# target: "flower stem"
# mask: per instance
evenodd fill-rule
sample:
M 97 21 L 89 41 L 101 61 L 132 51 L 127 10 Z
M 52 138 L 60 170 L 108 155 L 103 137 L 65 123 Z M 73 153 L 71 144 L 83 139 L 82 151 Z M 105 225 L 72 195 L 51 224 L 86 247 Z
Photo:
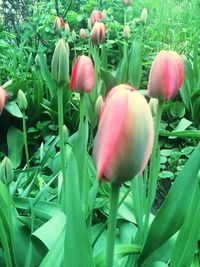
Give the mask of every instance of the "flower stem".
M 81 92 L 80 95 L 80 105 L 79 109 L 80 115 L 80 125 L 78 126 L 82 126 L 84 122 L 84 105 L 83 107 L 84 102 L 83 104 L 84 98 L 84 93 Z
M 151 209 L 152 206 L 155 198 L 156 191 L 156 187 L 159 169 L 157 166 L 157 159 L 158 141 L 159 137 L 160 123 L 161 119 L 163 102 L 159 100 L 158 105 L 157 113 L 156 114 L 154 123 L 155 131 L 154 142 L 153 149 L 150 162 L 150 168 L 149 183 L 147 200 L 147 204 L 145 222 L 144 227 L 145 233 L 145 237 L 147 234 L 148 226 Z
M 29 180 L 29 171 L 30 167 L 29 158 L 29 153 L 28 149 L 27 136 L 26 122 L 25 115 L 25 111 L 22 111 L 22 115 L 23 129 L 23 136 L 25 149 L 25 153 L 27 168 L 27 180 Z
M 60 148 L 61 158 L 61 162 L 62 174 L 63 178 L 64 192 L 66 192 L 65 184 L 66 174 L 66 167 L 65 169 L 66 159 L 65 150 L 64 139 L 63 124 L 64 126 L 63 119 L 63 89 L 62 87 L 58 87 L 58 115 L 59 133 Z
M 120 187 L 120 184 L 116 184 L 115 183 L 111 184 L 111 197 L 110 212 L 108 220 L 108 232 L 107 239 L 106 258 L 106 267 L 113 267 L 114 251 L 115 237 L 116 229 L 117 217 L 118 203 Z

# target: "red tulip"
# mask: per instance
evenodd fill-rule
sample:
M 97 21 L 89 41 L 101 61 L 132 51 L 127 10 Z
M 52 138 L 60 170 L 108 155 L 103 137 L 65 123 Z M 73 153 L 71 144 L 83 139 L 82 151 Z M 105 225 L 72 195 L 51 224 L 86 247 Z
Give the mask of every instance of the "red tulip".
M 86 39 L 87 36 L 86 33 L 85 29 L 81 28 L 80 31 L 80 35 L 81 39 Z
M 63 30 L 64 32 L 65 28 L 65 25 L 64 20 L 60 17 L 56 17 L 56 19 L 54 21 L 54 30 L 55 32 L 59 32 Z
M 149 78 L 148 89 L 148 95 L 151 97 L 161 99 L 166 99 L 168 100 L 174 97 L 180 89 L 181 86 L 183 82 L 184 76 L 184 67 L 183 62 L 181 57 L 177 52 L 171 51 L 160 51 L 155 58 L 151 67 Z
M 92 61 L 89 57 L 82 55 L 83 56 L 79 56 L 74 65 L 72 71 L 71 79 L 70 84 L 70 88 L 71 90 L 75 90 L 89 92 L 91 91 L 94 85 L 94 75 L 95 77 L 94 71 L 94 67 Z
M 127 85 L 120 85 L 113 88 L 108 95 L 102 108 L 99 120 L 98 129 L 95 139 L 95 142 L 93 152 L 94 160 L 97 168 L 98 180 L 101 181 L 102 177 L 114 183 L 119 183 L 130 179 L 143 171 L 149 159 L 152 149 L 154 137 L 154 131 L 152 115 L 148 104 L 143 96 L 133 88 Z
M 103 13 L 97 10 L 94 10 L 91 15 L 91 19 L 90 17 L 92 24 L 95 24 L 95 22 L 100 22 L 101 21 L 103 17 Z
M 0 115 L 2 112 L 5 104 L 6 98 L 6 92 L 4 88 L 2 87 L 0 87 Z
M 96 22 L 93 27 L 91 33 L 90 37 L 93 44 L 99 44 L 104 42 L 105 38 L 106 26 L 101 22 Z
M 132 0 L 122 0 L 122 3 L 127 6 L 128 5 L 132 5 Z

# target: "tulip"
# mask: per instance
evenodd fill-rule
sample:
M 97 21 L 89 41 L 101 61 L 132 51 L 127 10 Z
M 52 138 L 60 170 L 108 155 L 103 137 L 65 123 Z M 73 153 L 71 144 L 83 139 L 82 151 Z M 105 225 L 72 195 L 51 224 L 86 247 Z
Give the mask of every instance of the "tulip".
M 85 29 L 81 28 L 80 31 L 80 38 L 82 39 L 86 39 L 87 36 L 86 33 Z
M 108 95 L 102 108 L 99 120 L 98 129 L 95 139 L 93 154 L 94 160 L 97 168 L 98 178 L 99 182 L 103 177 L 113 183 L 120 183 L 124 181 L 129 180 L 143 171 L 149 159 L 152 149 L 154 137 L 154 131 L 152 115 L 148 104 L 143 96 L 133 88 L 127 85 L 118 85 L 111 90 Z
M 99 117 L 103 104 L 104 103 L 103 98 L 100 94 L 96 101 L 95 106 L 95 110 L 97 117 Z
M 14 179 L 14 175 L 13 166 L 11 161 L 8 157 L 4 157 L 4 158 L 0 166 L 0 176 L 1 182 L 5 184 L 5 185 L 9 185 L 13 180 Z
M 6 92 L 4 88 L 2 87 L 0 87 L 0 115 L 2 112 L 5 104 L 6 98 Z
M 95 23 L 96 22 L 100 22 L 101 21 L 103 17 L 103 13 L 97 10 L 94 10 L 91 15 L 91 18 L 90 19 L 93 26 Z
M 70 84 L 70 88 L 71 90 L 75 90 L 89 92 L 91 91 L 94 85 L 94 75 L 95 77 L 94 71 L 94 67 L 92 61 L 89 57 L 82 55 L 83 56 L 79 56 L 74 65 L 72 71 Z
M 183 82 L 184 76 L 184 67 L 183 62 L 181 57 L 177 52 L 171 51 L 160 51 L 155 58 L 151 67 L 149 78 L 148 89 L 148 95 L 151 97 L 161 99 L 166 99 L 168 100 L 174 97 L 180 89 L 181 86 Z
M 54 80 L 59 87 L 63 86 L 68 80 L 69 78 L 69 48 L 67 43 L 65 42 L 63 38 L 61 38 L 57 44 L 55 49 L 54 52 L 51 64 L 51 68 L 52 76 Z
M 27 109 L 28 105 L 27 99 L 24 93 L 20 88 L 17 95 L 17 99 L 18 105 L 21 111 L 25 111 Z
M 69 35 L 70 33 L 70 28 L 68 23 L 65 23 L 65 29 L 64 30 L 66 35 Z
M 153 117 L 156 115 L 158 107 L 158 99 L 156 98 L 151 98 L 149 102 L 150 109 Z
M 130 28 L 127 24 L 124 28 L 124 32 L 123 33 L 124 39 L 129 39 L 130 37 Z
M 144 8 L 142 9 L 141 18 L 141 22 L 145 24 L 146 24 L 147 19 L 148 15 L 148 12 L 146 8 Z
M 122 3 L 127 6 L 130 5 L 132 5 L 132 0 L 122 0 Z
M 65 30 L 65 24 L 62 18 L 60 17 L 56 17 L 56 19 L 54 21 L 54 31 L 58 33 L 59 33 L 64 30 Z
M 99 44 L 104 42 L 105 38 L 106 26 L 101 22 L 96 22 L 93 27 L 91 33 L 90 37 L 93 44 Z

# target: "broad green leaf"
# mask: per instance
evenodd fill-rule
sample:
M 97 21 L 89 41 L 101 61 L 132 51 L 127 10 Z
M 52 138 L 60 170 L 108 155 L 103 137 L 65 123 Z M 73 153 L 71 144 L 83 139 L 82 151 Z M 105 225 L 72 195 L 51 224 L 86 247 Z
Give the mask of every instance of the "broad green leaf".
M 17 128 L 13 126 L 11 126 L 8 131 L 7 136 L 8 152 L 8 156 L 9 158 L 12 162 L 14 168 L 16 168 L 20 165 L 22 158 L 22 151 L 24 144 L 23 137 L 23 133 Z
M 22 118 L 22 114 L 17 104 L 13 101 L 9 102 L 6 102 L 5 107 L 4 105 L 5 110 L 13 116 L 18 118 Z
M 53 245 L 56 241 L 63 230 L 65 226 L 66 222 L 66 218 L 63 212 L 59 212 L 53 217 L 34 232 L 32 234 L 32 240 L 37 244 L 39 243 L 37 242 L 41 242 L 47 247 L 45 248 L 51 249 Z
M 79 187 L 79 183 L 78 170 L 75 157 L 72 152 L 70 159 L 68 163 L 67 172 L 67 179 L 63 182 L 65 183 L 66 197 L 66 230 L 64 246 L 64 266 L 72 267 L 76 266 L 80 266 L 80 262 L 82 267 L 90 267 L 94 266 L 92 253 L 92 249 L 87 228 L 81 206 Z
M 185 166 L 176 179 L 167 196 L 150 227 L 144 247 L 142 253 L 140 257 L 140 263 L 141 263 L 158 248 L 163 244 L 181 228 L 184 222 L 191 199 L 191 197 L 194 193 L 196 182 L 196 178 L 200 168 L 200 144 L 192 154 L 187 162 Z
M 163 262 L 158 261 L 153 263 L 148 267 L 168 267 L 168 265 L 167 264 Z
M 49 251 L 44 258 L 41 264 L 40 263 L 40 267 L 48 267 L 52 266 L 56 267 L 60 267 L 63 260 L 64 252 L 64 243 L 65 233 L 64 228 L 63 230 L 60 234 L 58 238 Z
M 129 80 L 131 85 L 137 89 L 140 87 L 141 80 L 142 74 L 142 68 L 141 49 L 141 41 L 137 40 L 134 40 L 132 44 L 129 56 L 129 60 L 128 75 L 128 80 Z
M 124 54 L 122 59 L 119 65 L 115 75 L 116 75 L 115 80 L 116 84 L 122 84 L 127 83 L 127 79 L 128 65 L 128 61 L 126 47 L 124 50 Z
M 182 228 L 181 228 L 173 250 L 170 263 L 170 267 L 174 267 L 191 266 L 194 256 L 200 231 L 199 227 L 200 223 L 200 193 L 198 185 L 197 184 L 196 189 L 196 190 L 190 205 L 186 219 Z
M 32 81 L 24 80 L 18 80 L 20 81 L 15 81 L 10 84 L 7 85 L 6 88 L 7 91 L 13 93 L 15 95 L 16 95 L 19 89 L 25 90 L 27 87 L 27 86 L 31 85 L 33 81 L 31 80 Z

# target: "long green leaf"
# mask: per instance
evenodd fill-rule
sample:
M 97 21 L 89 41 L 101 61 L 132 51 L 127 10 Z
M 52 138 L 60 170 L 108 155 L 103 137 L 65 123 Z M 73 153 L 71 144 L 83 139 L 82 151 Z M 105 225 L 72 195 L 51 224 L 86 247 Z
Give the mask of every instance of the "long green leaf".
M 75 157 L 72 152 L 70 159 L 68 163 L 67 172 L 67 178 L 65 182 L 66 188 L 66 232 L 65 237 L 64 260 L 64 266 L 71 267 L 80 266 L 80 262 L 82 267 L 90 267 L 94 266 L 93 261 L 92 252 L 92 248 L 90 243 L 88 231 L 86 225 L 81 206 L 80 196 L 79 189 L 79 184 L 78 171 Z
M 200 168 L 200 144 L 193 153 L 187 162 L 183 170 L 179 174 L 170 190 L 169 194 L 166 198 L 152 223 L 149 231 L 147 237 L 142 253 L 140 257 L 140 263 L 141 263 L 159 247 L 164 243 L 181 228 L 184 222 L 191 199 L 191 197 L 194 193 L 197 175 Z
M 197 184 L 195 193 L 184 224 L 180 231 L 173 250 L 171 259 L 170 263 L 170 267 L 177 267 L 190 266 L 194 257 L 194 256 L 200 231 L 199 225 L 200 227 L 200 193 L 198 185 Z

